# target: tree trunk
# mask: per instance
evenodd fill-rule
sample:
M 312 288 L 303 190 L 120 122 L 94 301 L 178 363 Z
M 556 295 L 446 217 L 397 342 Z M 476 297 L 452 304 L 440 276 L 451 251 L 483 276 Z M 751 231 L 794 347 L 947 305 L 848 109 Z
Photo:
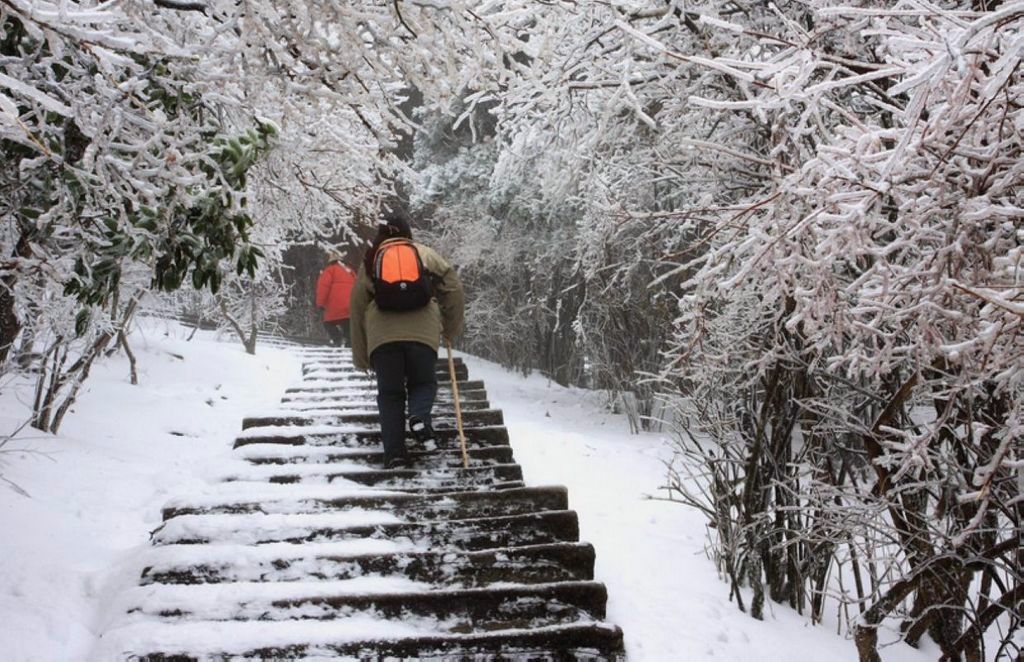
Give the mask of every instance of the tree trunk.
M 15 279 L 11 277 L 4 277 L 0 282 L 0 365 L 6 362 L 11 348 L 21 329 L 21 324 L 15 312 L 15 299 L 12 291 Z
M 129 361 L 130 367 L 130 383 L 133 385 L 138 385 L 138 381 L 137 360 L 128 342 L 125 334 L 122 330 L 119 334 L 119 339 L 121 347 L 123 348 Z
M 250 296 L 250 328 L 248 338 L 244 339 L 245 348 L 247 353 L 251 355 L 255 355 L 258 335 L 258 310 L 256 292 L 254 287 Z
M 17 276 L 12 264 L 11 271 L 0 280 L 0 367 L 6 362 L 11 348 L 22 328 L 21 321 L 17 318 L 14 290 L 17 280 Z M 31 250 L 26 233 L 23 228 L 11 257 L 18 258 L 23 258 L 31 255 Z
M 104 334 L 105 340 L 102 344 L 98 342 L 90 347 L 80 369 L 75 373 L 70 391 L 57 409 L 49 426 L 49 431 L 56 435 L 65 416 L 76 400 L 79 390 L 88 377 L 93 363 L 103 350 L 109 341 L 109 334 Z
M 231 314 L 226 304 L 223 300 L 218 298 L 218 304 L 223 315 L 245 347 L 247 352 L 251 354 L 255 353 L 255 345 L 253 342 L 253 351 L 249 352 L 249 345 L 246 333 L 239 322 Z

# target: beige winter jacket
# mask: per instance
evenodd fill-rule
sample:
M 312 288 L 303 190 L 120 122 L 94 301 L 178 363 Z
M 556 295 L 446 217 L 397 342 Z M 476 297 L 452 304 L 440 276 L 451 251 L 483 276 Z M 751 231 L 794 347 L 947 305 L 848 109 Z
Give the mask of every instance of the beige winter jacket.
M 461 283 L 455 270 L 435 251 L 429 247 L 414 242 L 425 269 L 432 274 L 434 298 L 427 306 L 413 311 L 401 312 L 380 311 L 373 299 L 373 284 L 364 266 L 360 267 L 350 300 L 351 340 L 354 367 L 359 370 L 369 370 L 370 356 L 377 347 L 390 342 L 411 341 L 425 344 L 437 351 L 441 335 L 451 340 L 462 333 L 464 318 L 464 295 Z

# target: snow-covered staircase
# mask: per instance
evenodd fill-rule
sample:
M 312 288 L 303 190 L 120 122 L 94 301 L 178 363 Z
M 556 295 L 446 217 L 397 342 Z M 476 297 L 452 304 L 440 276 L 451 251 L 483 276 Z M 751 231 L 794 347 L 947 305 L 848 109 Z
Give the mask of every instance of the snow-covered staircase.
M 446 362 L 437 363 L 441 388 L 435 410 L 435 427 L 444 444 L 436 451 L 423 451 L 410 440 L 413 469 L 383 470 L 373 382 L 353 370 L 345 350 L 295 349 L 304 359 L 304 384 L 288 390 L 278 410 L 245 419 L 234 452 L 238 460 L 208 492 L 168 503 L 138 585 L 118 595 L 116 608 L 124 616 L 103 636 L 103 659 L 159 660 L 309 658 L 488 660 L 622 660 L 622 630 L 605 622 L 606 587 L 593 580 L 594 548 L 579 541 L 578 523 L 563 487 L 525 487 L 520 466 L 515 463 L 500 410 L 491 409 L 483 383 L 469 381 L 464 364 L 456 364 L 471 466 L 463 469 L 455 431 L 454 408 Z

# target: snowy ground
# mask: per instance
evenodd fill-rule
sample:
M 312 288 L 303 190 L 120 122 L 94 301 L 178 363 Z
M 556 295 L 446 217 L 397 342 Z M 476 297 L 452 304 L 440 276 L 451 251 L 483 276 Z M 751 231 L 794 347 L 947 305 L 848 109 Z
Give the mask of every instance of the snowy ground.
M 569 489 L 570 505 L 580 516 L 581 538 L 596 547 L 596 579 L 605 583 L 609 593 L 608 620 L 622 626 L 630 661 L 667 662 L 678 660 L 780 661 L 857 660 L 853 643 L 822 627 L 814 627 L 792 610 L 767 602 L 772 613 L 761 623 L 741 613 L 728 599 L 728 586 L 719 580 L 704 550 L 705 534 L 703 517 L 682 505 L 656 500 L 666 472 L 664 463 L 672 457 L 671 443 L 661 434 L 630 435 L 626 417 L 606 412 L 601 394 L 560 387 L 538 376 L 522 379 L 486 361 L 465 357 L 472 378 L 485 380 L 491 405 L 503 409 L 517 459 L 528 482 L 536 484 L 566 484 Z M 880 651 L 885 661 L 935 660 L 938 649 L 927 655 L 902 645 Z
M 87 660 L 111 615 L 107 607 L 118 592 L 137 581 L 134 557 L 149 543 L 149 532 L 160 524 L 160 509 L 171 497 L 201 488 L 231 456 L 231 446 L 243 416 L 274 409 L 286 388 L 301 380 L 299 359 L 286 350 L 260 348 L 256 357 L 246 355 L 237 342 L 217 342 L 212 334 L 200 334 L 190 343 L 179 326 L 152 322 L 132 340 L 140 359 L 141 386 L 129 385 L 127 362 L 120 356 L 95 367 L 87 389 L 57 437 L 24 430 L 0 452 L 0 474 L 28 493 L 27 498 L 0 480 L 0 652 L 2 660 Z M 515 452 L 529 484 L 567 484 L 571 506 L 580 514 L 582 539 L 596 545 L 598 577 L 609 589 L 608 619 L 624 628 L 628 655 L 632 661 L 669 662 L 682 659 L 755 660 L 856 660 L 852 643 L 778 605 L 764 623 L 739 613 L 705 555 L 702 517 L 682 506 L 647 499 L 657 493 L 671 449 L 659 435 L 630 435 L 625 418 L 605 412 L 600 395 L 558 387 L 539 377 L 524 378 L 472 357 L 465 357 L 472 378 L 485 380 L 492 405 L 504 410 Z M 28 384 L 14 380 L 0 385 L 0 433 L 7 434 L 27 417 Z M 904 661 L 936 659 L 936 650 L 918 652 L 903 646 L 882 650 L 884 660 Z

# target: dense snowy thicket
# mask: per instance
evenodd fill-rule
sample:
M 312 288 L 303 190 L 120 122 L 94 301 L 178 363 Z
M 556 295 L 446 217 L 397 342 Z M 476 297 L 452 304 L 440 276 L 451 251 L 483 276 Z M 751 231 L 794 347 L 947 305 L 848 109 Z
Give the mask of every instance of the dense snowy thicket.
M 864 660 L 877 660 L 878 627 L 895 621 L 898 636 L 913 644 L 928 632 L 949 660 L 1018 656 L 1022 597 L 1021 557 L 1024 270 L 1024 169 L 1021 65 L 1024 11 L 1022 3 L 777 3 L 561 4 L 562 15 L 529 40 L 534 70 L 502 92 L 494 141 L 472 144 L 457 132 L 447 135 L 448 153 L 423 140 L 418 167 L 421 201 L 447 238 L 469 225 L 453 249 L 475 294 L 473 306 L 502 323 L 477 325 L 472 342 L 508 364 L 543 368 L 558 379 L 579 379 L 585 363 L 595 384 L 633 390 L 640 414 L 654 410 L 658 395 L 675 394 L 682 438 L 672 481 L 678 498 L 707 512 L 715 558 L 741 607 L 760 619 L 766 596 L 821 619 L 825 609 L 838 608 Z M 491 167 L 488 188 L 471 188 L 484 166 Z M 738 589 L 752 587 L 752 604 Z
M 97 355 L 128 345 L 122 331 L 153 288 L 197 287 L 176 295 L 194 309 L 230 316 L 245 342 L 284 299 L 279 257 L 291 242 L 349 233 L 405 191 L 415 212 L 430 219 L 430 236 L 458 266 L 470 291 L 468 349 L 525 371 L 538 367 L 557 381 L 622 391 L 639 428 L 672 402 L 667 420 L 679 433 L 679 459 L 670 478 L 675 497 L 706 512 L 711 532 L 710 549 L 740 608 L 760 619 L 767 597 L 819 619 L 835 609 L 865 660 L 877 660 L 880 628 L 913 644 L 928 634 L 950 660 L 1021 655 L 1024 398 L 1024 168 L 1021 58 L 1024 50 L 1024 2 L 875 2 L 699 0 L 585 2 L 385 0 L 359 3 L 134 0 L 117 3 L 0 1 L 0 156 L 7 165 L 0 175 L 0 358 L 39 374 L 36 426 L 55 430 Z
M 801 32 L 791 31 L 764 79 L 771 88 L 727 103 L 785 117 L 767 152 L 780 176 L 760 205 L 752 201 L 710 232 L 705 253 L 686 266 L 696 271 L 687 284 L 668 375 L 693 380 L 685 389 L 706 409 L 700 423 L 728 442 L 723 449 L 698 451 L 719 529 L 723 568 L 754 577 L 755 604 L 765 583 L 773 597 L 799 606 L 806 597 L 818 614 L 830 590 L 829 575 L 838 571 L 855 580 L 837 599 L 862 608 L 855 637 L 863 659 L 875 659 L 876 627 L 890 612 L 902 612 L 904 638 L 913 643 L 927 630 L 949 659 L 982 659 L 981 633 L 1003 616 L 995 655 L 1015 655 L 1022 597 L 1020 467 L 1024 348 L 1021 335 L 1022 184 L 1020 44 L 1024 8 L 1017 4 L 980 16 L 933 11 L 911 18 L 897 11 L 821 10 L 820 31 L 866 38 L 873 58 L 863 65 L 829 66 L 832 50 L 801 42 Z M 738 477 L 742 491 L 708 487 Z M 733 512 L 728 522 L 720 522 L 723 507 Z
M 413 88 L 427 107 L 445 107 L 459 91 L 507 74 L 512 61 L 502 56 L 515 31 L 484 21 L 472 11 L 473 3 L 402 7 L 386 2 L 329 7 L 317 2 L 226 2 L 130 1 L 115 3 L 12 0 L 0 3 L 0 157 L 6 165 L 0 177 L 3 263 L 0 292 L 0 361 L 10 359 L 40 375 L 34 426 L 55 431 L 95 358 L 117 342 L 130 353 L 123 331 L 139 307 L 153 305 L 150 290 L 175 291 L 184 284 L 216 294 L 213 308 L 233 313 L 241 334 L 249 338 L 259 319 L 240 320 L 239 311 L 271 313 L 282 294 L 278 260 L 287 243 L 349 232 L 393 193 L 391 182 L 401 165 L 393 155 L 401 131 L 414 127 L 401 108 Z

